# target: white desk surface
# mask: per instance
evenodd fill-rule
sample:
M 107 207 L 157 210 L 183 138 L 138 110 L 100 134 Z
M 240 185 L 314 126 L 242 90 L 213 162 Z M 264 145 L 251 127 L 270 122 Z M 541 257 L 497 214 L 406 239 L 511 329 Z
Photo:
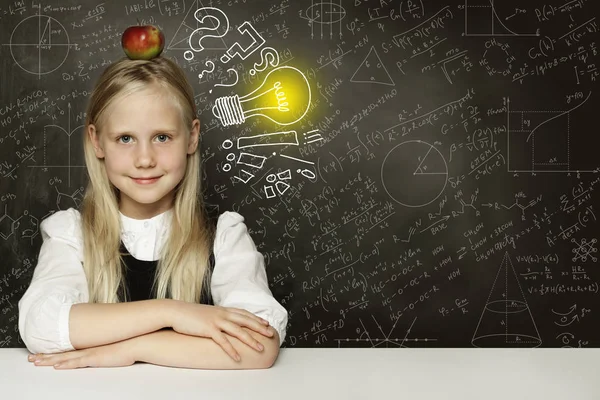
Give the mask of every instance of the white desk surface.
M 236 399 L 276 399 L 280 400 L 339 399 L 397 399 L 418 400 L 422 399 L 499 400 L 525 399 L 530 400 L 600 400 L 600 349 L 470 349 L 381 348 L 371 349 L 301 348 L 282 349 L 273 368 L 261 370 L 209 370 L 174 368 L 141 363 L 119 368 L 87 368 L 71 370 L 56 370 L 51 367 L 37 367 L 27 361 L 28 350 L 16 348 L 12 349 L 0 349 L 0 399 L 41 399 L 45 400 L 64 399 L 92 400 L 99 399 Z

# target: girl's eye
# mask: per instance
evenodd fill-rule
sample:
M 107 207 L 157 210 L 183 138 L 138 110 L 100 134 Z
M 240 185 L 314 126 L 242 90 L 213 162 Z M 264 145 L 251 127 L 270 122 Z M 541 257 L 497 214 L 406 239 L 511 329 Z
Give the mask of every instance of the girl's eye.
M 170 136 L 165 134 L 160 134 L 155 137 L 161 137 L 165 139 L 166 140 L 160 140 L 161 143 L 163 143 L 169 139 L 170 139 Z M 119 141 L 124 138 L 126 138 L 130 139 L 132 137 L 128 135 L 124 135 L 117 138 L 117 141 Z M 129 140 L 126 141 L 121 143 L 129 143 Z

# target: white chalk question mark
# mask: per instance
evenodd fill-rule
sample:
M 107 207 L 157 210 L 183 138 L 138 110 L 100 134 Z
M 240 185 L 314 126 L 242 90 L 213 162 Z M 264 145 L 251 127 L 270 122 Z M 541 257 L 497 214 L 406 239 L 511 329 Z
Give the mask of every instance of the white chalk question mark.
M 205 69 L 204 68 L 198 76 L 201 80 L 205 72 L 210 73 L 211 73 L 215 70 L 215 66 L 213 62 L 209 60 L 205 62 L 205 66 L 207 66 L 208 67 L 210 63 L 212 65 L 212 69 L 207 70 Z
M 270 65 L 275 68 L 279 63 L 279 56 L 277 51 L 271 47 L 264 47 L 260 53 L 261 59 L 260 63 L 254 63 L 254 68 L 249 71 L 250 75 L 254 75 L 258 72 L 262 72 Z
M 233 68 L 229 68 L 227 71 L 227 72 L 232 71 L 235 73 L 235 82 L 231 84 L 221 84 L 221 83 L 213 85 L 216 87 L 219 86 L 225 87 L 229 87 L 233 86 L 237 84 L 239 80 L 239 76 L 237 70 Z M 210 92 L 208 93 L 212 93 L 212 89 L 208 91 Z
M 204 7 L 196 10 L 194 14 L 195 19 L 202 25 L 207 18 L 210 18 L 216 20 L 216 27 L 201 27 L 193 31 L 189 38 L 188 42 L 190 47 L 193 51 L 188 50 L 184 52 L 184 57 L 188 62 L 194 58 L 194 52 L 199 52 L 205 49 L 202 44 L 202 40 L 208 37 L 216 38 L 220 38 L 226 35 L 229 29 L 229 23 L 228 18 L 222 10 L 212 7 Z M 222 21 L 224 22 L 223 33 L 219 34 L 205 34 L 205 31 L 217 31 L 221 26 Z M 191 44 L 197 40 L 198 44 L 196 48 Z M 204 11 L 207 15 L 200 17 L 200 13 Z M 194 37 L 200 35 L 198 39 L 193 39 Z

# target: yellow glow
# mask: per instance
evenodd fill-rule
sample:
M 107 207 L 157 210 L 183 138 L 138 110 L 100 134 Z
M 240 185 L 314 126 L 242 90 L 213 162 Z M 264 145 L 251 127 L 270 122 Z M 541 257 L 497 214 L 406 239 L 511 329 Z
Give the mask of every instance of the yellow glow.
M 240 97 L 240 101 L 244 109 L 244 114 L 246 118 L 257 115 L 261 115 L 274 121 L 282 125 L 287 125 L 296 122 L 307 112 L 311 98 L 310 87 L 306 78 L 300 71 L 293 67 L 279 67 L 270 72 L 259 87 L 244 97 Z

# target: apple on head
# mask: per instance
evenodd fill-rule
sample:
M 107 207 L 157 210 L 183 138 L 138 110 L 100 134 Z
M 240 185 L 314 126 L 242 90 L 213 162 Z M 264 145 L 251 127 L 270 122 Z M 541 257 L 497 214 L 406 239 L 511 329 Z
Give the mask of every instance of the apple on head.
M 157 57 L 163 51 L 165 40 L 163 32 L 158 27 L 151 25 L 138 25 L 128 27 L 123 33 L 121 43 L 124 51 L 128 58 L 133 59 L 139 59 L 148 60 Z

